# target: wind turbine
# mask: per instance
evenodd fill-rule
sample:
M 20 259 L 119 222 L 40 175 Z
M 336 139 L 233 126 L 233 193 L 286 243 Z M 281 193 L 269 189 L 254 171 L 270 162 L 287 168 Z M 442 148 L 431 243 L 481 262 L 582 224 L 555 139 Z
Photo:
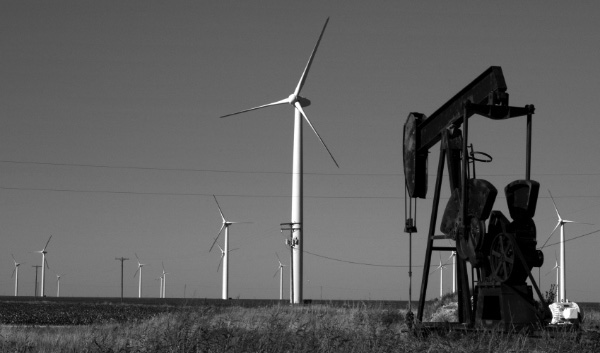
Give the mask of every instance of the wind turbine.
M 14 269 L 11 275 L 11 279 L 14 275 L 15 279 L 15 291 L 14 289 L 15 294 L 13 295 L 18 296 L 18 274 L 19 266 L 25 263 L 18 263 L 15 259 L 13 254 L 11 254 L 12 259 L 13 257 L 14 265 Z
M 162 275 L 157 278 L 154 279 L 156 280 L 160 280 L 159 299 L 160 298 L 162 298 L 163 294 L 163 279 Z
M 56 274 L 57 278 L 57 295 L 55 296 L 60 297 L 60 278 L 65 275 L 63 274 Z
M 555 265 L 551 270 L 557 269 L 556 270 L 556 292 L 558 293 L 560 286 L 559 277 L 560 267 L 558 263 L 556 260 Z M 559 296 L 555 295 L 555 301 L 557 301 L 557 297 Z
M 167 272 L 165 272 L 164 263 L 163 261 L 162 266 L 162 271 L 161 292 L 161 297 L 164 298 L 166 297 L 166 274 L 170 274 Z
M 452 280 L 452 293 L 455 293 L 456 291 L 456 251 L 452 251 L 451 255 L 450 255 L 449 259 L 451 258 L 453 262 L 452 263 L 452 275 L 453 273 Z
M 440 256 L 440 261 L 439 265 L 433 272 L 440 270 L 440 299 L 443 295 L 443 271 L 445 267 L 446 269 L 446 265 L 443 265 Z
M 46 244 L 42 250 L 35 252 L 43 254 L 42 255 L 42 261 L 41 270 L 42 268 L 41 277 L 41 290 L 40 288 L 41 297 L 45 297 L 45 268 L 49 268 L 49 266 L 47 262 L 46 257 L 47 252 L 46 249 L 52 237 L 52 235 L 51 234 Z
M 291 219 L 293 238 L 293 275 L 294 303 L 302 303 L 303 293 L 302 294 L 303 258 L 303 243 L 302 239 L 303 215 L 303 157 L 302 134 L 302 117 L 306 121 L 321 143 L 325 148 L 339 169 L 339 165 L 319 134 L 305 113 L 303 107 L 309 106 L 311 101 L 299 95 L 305 83 L 308 73 L 321 40 L 330 18 L 327 18 L 314 48 L 310 56 L 307 64 L 295 89 L 288 97 L 281 100 L 252 108 L 221 116 L 221 118 L 267 107 L 285 104 L 291 104 L 294 108 L 294 131 L 293 154 L 293 170 Z
M 278 274 L 276 273 L 279 272 L 280 278 L 280 284 L 279 299 L 282 300 L 283 298 L 283 267 L 285 267 L 285 265 L 283 265 L 277 253 L 276 254 L 279 264 L 279 266 L 273 277 L 274 277 Z
M 136 257 L 138 264 L 138 268 L 135 273 L 134 275 L 134 279 L 137 274 L 139 271 L 139 282 L 138 297 L 141 298 L 142 296 L 142 268 L 147 264 L 144 264 L 140 263 L 140 260 L 138 256 L 134 252 L 134 254 Z
M 220 267 L 222 263 L 223 259 L 225 255 L 225 252 L 222 247 L 218 244 L 217 245 L 221 252 L 221 256 L 217 270 L 218 273 L 220 268 Z M 229 250 L 229 252 L 231 252 L 239 249 L 240 248 L 236 248 Z
M 549 189 L 548 190 L 554 206 L 557 215 L 558 221 L 550 236 L 552 236 L 560 225 L 560 253 L 559 270 L 560 274 L 559 279 L 560 279 L 559 290 L 559 302 L 563 302 L 566 301 L 566 291 L 565 270 L 566 272 L 565 263 L 565 242 L 564 227 L 565 223 L 571 223 L 590 224 L 588 223 L 584 223 L 563 219 L 560 214 L 558 210 L 554 199 Z
M 222 299 L 227 300 L 228 298 L 228 288 L 229 266 L 228 268 L 229 260 L 229 228 L 232 224 L 251 223 L 249 222 L 235 222 L 227 221 L 224 215 L 215 195 L 213 195 L 215 201 L 219 210 L 222 220 L 222 225 L 209 251 L 210 252 L 213 248 L 224 229 L 225 229 L 224 236 L 224 249 L 219 246 L 221 250 L 221 260 L 223 264 L 222 294 Z M 230 250 L 232 251 L 236 249 Z

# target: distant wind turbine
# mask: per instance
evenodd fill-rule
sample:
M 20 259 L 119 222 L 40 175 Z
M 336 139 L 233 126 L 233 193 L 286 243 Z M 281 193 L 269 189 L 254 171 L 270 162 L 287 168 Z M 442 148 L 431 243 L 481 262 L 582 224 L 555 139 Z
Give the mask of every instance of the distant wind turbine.
M 279 299 L 282 300 L 283 298 L 283 267 L 285 267 L 285 265 L 283 265 L 277 253 L 276 254 L 279 264 L 279 266 L 273 277 L 274 277 L 278 274 L 276 273 L 279 272 L 280 278 L 280 282 Z
M 60 278 L 65 275 L 63 274 L 56 274 L 57 278 L 57 295 L 55 296 L 60 297 Z
M 443 295 L 443 270 L 448 266 L 442 264 L 441 258 L 440 256 L 440 261 L 439 265 L 433 272 L 440 270 L 440 297 L 444 296 Z
M 13 254 L 11 254 L 11 256 L 14 262 L 14 269 L 11 275 L 11 279 L 14 275 L 15 280 L 15 284 L 14 295 L 17 296 L 18 296 L 18 274 L 19 266 L 25 263 L 18 263 L 15 259 Z
M 555 265 L 551 270 L 551 271 L 555 269 L 556 269 L 556 293 L 558 294 L 559 292 L 560 284 L 559 279 L 560 267 L 557 260 L 556 262 L 555 260 Z M 558 301 L 558 296 L 559 295 L 555 295 L 555 301 Z
M 213 248 L 224 229 L 224 249 L 219 246 L 222 253 L 221 260 L 223 264 L 222 294 L 222 299 L 226 300 L 229 298 L 228 295 L 229 263 L 229 227 L 233 224 L 251 223 L 249 222 L 233 222 L 226 220 L 226 219 L 219 204 L 215 195 L 213 195 L 215 201 L 219 210 L 222 221 L 222 225 L 220 229 L 209 250 L 209 253 Z
M 294 132 L 293 155 L 293 168 L 292 199 L 291 222 L 293 228 L 293 273 L 294 303 L 302 303 L 303 293 L 302 289 L 303 263 L 303 240 L 302 236 L 303 220 L 303 157 L 302 134 L 302 117 L 307 122 L 338 168 L 339 166 L 329 149 L 305 113 L 303 107 L 309 106 L 311 101 L 299 95 L 305 83 L 310 68 L 323 35 L 328 23 L 329 18 L 327 18 L 321 32 L 316 44 L 310 56 L 307 64 L 293 93 L 281 100 L 252 108 L 221 116 L 221 118 L 246 112 L 277 105 L 288 104 L 294 107 Z
M 455 293 L 456 291 L 456 251 L 452 251 L 451 255 L 450 255 L 449 259 L 452 259 L 452 275 L 453 273 L 452 280 L 452 293 Z
M 52 235 L 51 234 L 46 244 L 42 250 L 35 252 L 43 254 L 42 255 L 42 261 L 41 270 L 42 268 L 41 277 L 41 287 L 40 291 L 41 297 L 45 297 L 45 268 L 49 268 L 48 261 L 47 263 L 46 256 L 47 252 L 46 249 L 52 237 Z
M 160 280 L 159 297 L 160 298 L 162 298 L 163 294 L 163 279 L 162 275 L 157 278 L 154 279 L 156 280 Z
M 217 245 L 221 251 L 221 255 L 219 263 L 217 270 L 218 273 L 219 271 L 219 270 L 223 261 L 224 255 L 225 257 L 225 252 L 223 248 L 218 244 Z M 233 248 L 235 249 L 230 249 L 229 252 L 230 252 L 240 249 L 238 248 Z
M 557 215 L 558 221 L 550 236 L 552 236 L 560 225 L 560 261 L 559 265 L 560 271 L 559 298 L 559 302 L 566 301 L 566 285 L 565 274 L 566 270 L 565 265 L 565 240 L 564 227 L 565 223 L 570 223 L 589 224 L 591 223 L 584 223 L 563 219 L 560 214 L 558 210 L 554 199 L 549 189 L 548 191 L 554 206 Z
M 141 298 L 142 296 L 142 268 L 147 264 L 142 264 L 140 261 L 139 257 L 134 252 L 134 254 L 136 257 L 138 264 L 138 268 L 135 273 L 134 275 L 134 279 L 138 273 L 139 271 L 139 282 L 138 297 Z
M 164 263 L 163 261 L 162 266 L 162 285 L 161 296 L 162 298 L 166 298 L 166 274 L 170 274 L 167 272 L 165 272 Z

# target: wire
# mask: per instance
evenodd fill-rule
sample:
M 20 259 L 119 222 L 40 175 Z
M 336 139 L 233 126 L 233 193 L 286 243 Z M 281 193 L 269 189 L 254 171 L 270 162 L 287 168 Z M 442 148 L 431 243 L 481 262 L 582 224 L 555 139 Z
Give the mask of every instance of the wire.
M 147 192 L 125 191 L 103 190 L 85 190 L 77 189 L 55 188 L 36 188 L 14 187 L 10 187 L 0 186 L 0 190 L 29 191 L 67 192 L 74 193 L 85 193 L 108 194 L 120 194 L 143 195 L 174 196 L 205 196 L 212 197 L 213 193 L 186 193 L 164 192 Z M 311 196 L 305 195 L 304 198 L 323 199 L 404 199 L 400 196 Z M 239 197 L 270 198 L 289 198 L 289 195 L 261 195 L 239 194 L 216 194 L 216 196 Z
M 294 173 L 289 172 L 267 171 L 250 171 L 230 170 L 208 169 L 186 168 L 141 167 L 131 166 L 122 166 L 98 164 L 72 163 L 63 163 L 45 162 L 29 161 L 7 160 L 0 160 L 0 163 L 19 164 L 45 165 L 50 166 L 77 167 L 116 169 L 145 170 L 158 171 L 202 172 L 221 173 L 254 174 L 276 174 L 289 175 Z M 339 176 L 405 176 L 401 173 L 328 173 L 304 172 L 304 175 Z M 600 173 L 538 173 L 537 176 L 599 176 Z M 519 176 L 523 173 L 516 173 L 514 174 L 479 174 L 482 176 Z M 435 177 L 435 175 L 430 175 L 430 177 Z
M 590 235 L 600 232 L 600 229 L 598 229 L 598 230 L 575 237 L 568 239 L 563 242 L 567 243 L 566 242 L 574 240 L 580 238 Z M 560 240 L 559 242 L 553 243 L 543 246 L 540 248 L 538 249 L 543 249 L 543 248 L 551 246 L 560 244 Z
M 314 256 L 334 261 L 345 263 L 375 267 L 399 268 L 405 268 L 410 267 L 407 265 L 396 265 L 378 264 L 359 262 L 339 259 L 322 255 L 321 255 L 304 250 L 303 251 L 303 252 Z M 415 267 L 424 267 L 422 266 L 412 266 Z M 432 264 L 430 267 L 433 266 Z
M 292 175 L 292 172 L 264 171 L 250 171 L 230 170 L 208 169 L 184 168 L 173 168 L 151 167 L 120 166 L 97 164 L 60 163 L 27 161 L 5 160 L 0 160 L 0 163 L 17 164 L 25 164 L 50 166 L 73 167 L 101 168 L 108 169 L 120 169 L 139 170 L 162 171 L 195 172 L 227 173 L 244 174 L 271 174 Z M 303 175 L 342 176 L 404 176 L 400 173 L 357 173 L 353 174 L 345 173 L 318 173 L 304 172 Z

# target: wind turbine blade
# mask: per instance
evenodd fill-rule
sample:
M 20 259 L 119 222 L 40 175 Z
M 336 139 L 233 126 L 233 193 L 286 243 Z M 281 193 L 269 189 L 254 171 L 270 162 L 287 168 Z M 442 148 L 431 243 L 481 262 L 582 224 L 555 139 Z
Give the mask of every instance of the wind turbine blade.
M 138 265 L 138 268 L 134 274 L 133 278 L 134 277 L 135 278 L 141 267 L 141 266 Z
M 138 265 L 140 262 L 139 263 L 139 258 L 137 254 L 137 253 L 134 253 L 135 256 L 138 261 Z
M 327 151 L 337 167 L 339 168 L 339 166 L 337 162 L 319 134 L 312 124 L 303 110 L 301 105 L 298 101 L 295 104 L 296 109 L 298 109 L 301 114 L 302 114 L 306 121 L 309 125 L 320 141 Z
M 243 222 L 229 222 L 227 223 L 234 224 L 252 224 L 254 223 L 249 221 L 245 221 Z
M 215 195 L 213 195 L 214 198 L 219 210 L 223 223 L 227 222 L 226 221 L 226 220 L 223 213 L 221 208 L 219 204 Z
M 289 104 L 290 102 L 289 98 L 286 98 L 279 101 L 274 102 L 255 107 L 248 109 L 247 109 L 233 113 L 220 116 L 220 118 L 222 118 L 247 112 L 264 108 L 272 106 L 285 104 Z
M 281 267 L 279 267 L 277 271 L 274 273 L 273 278 L 276 276 L 281 269 Z
M 558 218 L 560 223 L 562 220 L 562 219 L 557 208 L 555 201 L 549 189 L 548 190 L 548 191 L 550 195 L 554 207 Z
M 236 250 L 239 250 L 241 248 L 235 248 L 228 251 L 231 252 L 232 252 Z
M 13 278 L 16 271 L 17 267 L 15 267 L 12 272 L 11 277 L 12 278 Z
M 275 253 L 278 260 L 281 265 L 281 261 L 277 253 L 278 252 Z
M 329 21 L 329 16 L 326 20 L 322 30 L 315 46 L 310 56 L 307 64 L 304 70 L 296 88 L 293 95 L 297 96 L 300 92 L 306 80 L 309 71 L 313 61 L 319 45 Z
M 15 259 L 13 254 L 11 252 L 11 256 L 16 266 L 16 263 L 17 265 L 16 259 Z
M 559 220 L 555 227 L 547 239 L 544 243 L 540 248 L 541 249 L 543 249 L 550 239 L 555 232 L 561 224 L 561 220 Z
M 42 251 L 45 251 L 52 237 L 52 236 L 51 234 L 45 246 Z
M 49 266 L 46 258 L 44 258 L 45 265 L 47 269 L 51 269 L 50 268 Z
M 225 223 L 223 223 L 218 234 L 214 240 L 209 250 L 209 252 L 211 252 L 219 237 L 223 230 L 225 226 Z
M 165 269 L 164 266 L 164 261 L 161 261 L 161 263 L 163 271 L 163 273 Z

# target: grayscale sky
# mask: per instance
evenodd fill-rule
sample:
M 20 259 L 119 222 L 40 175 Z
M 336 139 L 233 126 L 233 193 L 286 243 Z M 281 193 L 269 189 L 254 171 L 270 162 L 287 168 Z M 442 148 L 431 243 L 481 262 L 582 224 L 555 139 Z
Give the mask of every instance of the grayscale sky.
M 532 178 L 542 183 L 536 216 L 539 243 L 546 241 L 557 220 L 547 189 L 551 189 L 564 218 L 596 225 L 567 225 L 567 238 L 580 237 L 567 243 L 567 297 L 576 301 L 599 301 L 599 238 L 600 188 L 600 125 L 596 105 L 600 88 L 600 5 L 596 2 L 532 1 L 479 2 L 365 1 L 133 1 L 1 1 L 0 6 L 0 240 L 0 296 L 13 294 L 11 253 L 21 262 L 20 293 L 33 296 L 34 266 L 41 263 L 40 251 L 50 235 L 47 295 L 56 295 L 56 273 L 61 273 L 62 296 L 119 296 L 121 264 L 114 259 L 125 255 L 125 296 L 137 296 L 135 252 L 146 265 L 144 272 L 144 296 L 158 296 L 161 261 L 167 270 L 167 296 L 220 297 L 221 275 L 217 271 L 220 252 L 208 250 L 222 223 L 212 195 L 216 194 L 228 219 L 253 222 L 232 227 L 230 275 L 230 296 L 242 298 L 278 298 L 277 254 L 289 263 L 279 224 L 290 220 L 293 110 L 286 105 L 222 119 L 218 116 L 288 97 L 294 90 L 326 18 L 331 18 L 302 93 L 313 102 L 305 110 L 339 163 L 339 170 L 305 124 L 305 258 L 305 298 L 408 300 L 408 238 L 404 232 L 404 181 L 402 165 L 402 127 L 409 112 L 431 113 L 491 65 L 502 66 L 512 105 L 534 104 Z M 493 155 L 493 164 L 478 164 L 477 174 L 500 189 L 525 173 L 525 119 L 497 122 L 473 116 L 469 129 L 475 149 Z M 432 195 L 418 203 L 417 233 L 414 237 L 414 289 L 419 287 Z M 540 272 L 542 290 L 554 282 L 555 244 L 543 249 L 547 260 Z M 433 147 L 429 166 L 432 185 L 439 147 Z M 440 293 L 437 273 L 429 285 L 428 299 Z M 502 192 L 494 207 L 507 213 Z M 443 208 L 450 192 L 445 182 L 441 201 Z M 445 291 L 450 291 L 450 271 L 445 271 Z M 556 233 L 547 244 L 559 241 Z M 441 253 L 442 262 L 451 254 Z

